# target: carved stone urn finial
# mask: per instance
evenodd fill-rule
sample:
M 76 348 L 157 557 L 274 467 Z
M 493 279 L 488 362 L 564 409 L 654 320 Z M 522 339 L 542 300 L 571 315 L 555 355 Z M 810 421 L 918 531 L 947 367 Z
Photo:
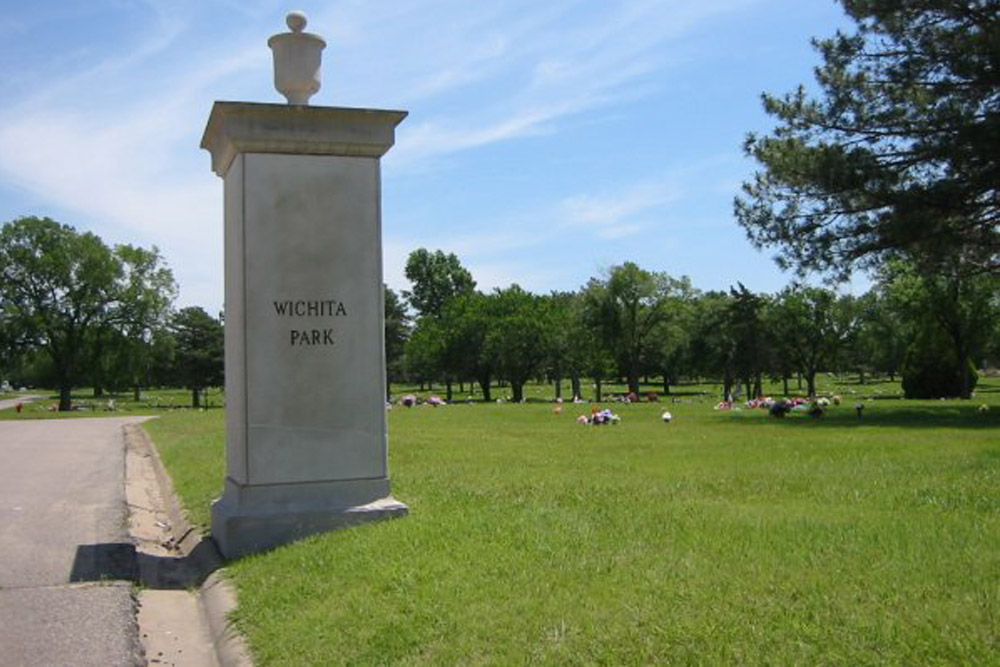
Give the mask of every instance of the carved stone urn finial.
M 292 32 L 278 33 L 269 38 L 268 45 L 272 50 L 274 62 L 274 86 L 287 100 L 290 105 L 307 105 L 310 97 L 319 90 L 321 83 L 321 61 L 322 51 L 326 44 L 325 40 L 317 35 L 304 32 L 307 22 L 305 14 L 300 11 L 292 11 L 286 17 L 286 23 Z

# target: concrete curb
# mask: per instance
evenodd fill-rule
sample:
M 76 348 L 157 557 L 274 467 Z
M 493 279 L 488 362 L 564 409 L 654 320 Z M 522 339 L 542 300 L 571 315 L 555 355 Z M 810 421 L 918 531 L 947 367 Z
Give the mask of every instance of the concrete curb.
M 237 594 L 234 586 L 229 582 L 221 568 L 225 562 L 212 541 L 190 524 L 174 489 L 172 480 L 164 466 L 155 445 L 139 424 L 125 425 L 125 435 L 141 449 L 149 454 L 169 519 L 172 547 L 184 556 L 193 558 L 195 569 L 211 573 L 199 587 L 197 593 L 200 612 L 213 644 L 218 662 L 223 667 L 252 667 L 253 663 L 245 641 L 229 620 L 229 615 L 237 607 Z

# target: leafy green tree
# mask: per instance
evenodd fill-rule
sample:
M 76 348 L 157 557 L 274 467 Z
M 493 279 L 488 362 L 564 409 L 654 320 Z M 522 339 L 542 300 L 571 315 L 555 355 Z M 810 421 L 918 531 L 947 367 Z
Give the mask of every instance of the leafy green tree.
M 475 283 L 470 273 L 461 264 L 456 255 L 438 250 L 433 253 L 421 247 L 409 255 L 405 269 L 405 275 L 412 285 L 412 291 L 404 291 L 405 296 L 419 316 L 416 328 L 422 332 L 437 328 L 438 334 L 433 338 L 421 333 L 412 349 L 416 355 L 414 368 L 419 367 L 421 373 L 428 379 L 439 377 L 445 380 L 447 400 L 451 400 L 455 361 L 446 357 L 448 350 L 443 347 L 443 333 L 438 323 L 450 301 L 460 296 L 474 293 Z M 432 321 L 423 323 L 424 318 Z
M 819 371 L 829 368 L 853 333 L 856 325 L 856 317 L 848 300 L 840 299 L 830 290 L 813 287 L 794 286 L 784 290 L 776 296 L 774 307 L 774 336 L 783 342 L 781 353 L 786 354 L 796 369 L 806 377 L 808 396 L 816 396 L 816 376 Z
M 744 384 L 747 399 L 759 397 L 762 393 L 762 375 L 767 366 L 767 340 L 764 315 L 766 304 L 765 298 L 748 290 L 742 283 L 738 283 L 738 289 L 730 288 L 730 300 L 727 311 L 726 326 L 733 345 L 733 365 L 737 378 Z
M 904 315 L 894 304 L 884 285 L 878 284 L 858 300 L 859 317 L 857 334 L 851 347 L 854 367 L 859 371 L 861 384 L 864 384 L 864 371 L 869 370 L 888 375 L 890 381 L 894 382 L 902 366 L 908 344 L 913 338 L 915 334 L 914 322 Z
M 499 362 L 495 355 L 495 351 L 486 345 L 487 337 L 494 323 L 494 308 L 496 300 L 493 296 L 474 292 L 459 295 L 448 302 L 440 320 L 443 332 L 444 344 L 442 365 L 459 378 L 473 378 L 479 385 L 485 401 L 491 400 L 491 383 L 499 368 Z
M 458 295 L 471 293 L 476 285 L 469 271 L 462 266 L 457 256 L 451 253 L 447 254 L 440 250 L 433 252 L 420 248 L 409 255 L 405 268 L 405 276 L 411 282 L 413 290 L 403 292 L 413 308 L 422 317 L 439 317 L 448 301 Z
M 639 392 L 639 379 L 656 343 L 655 331 L 668 319 L 674 280 L 665 274 L 646 271 L 631 261 L 609 269 L 604 280 L 592 279 L 584 290 L 587 323 L 599 332 L 604 344 L 626 377 L 630 392 Z
M 149 382 L 152 360 L 152 331 L 165 326 L 177 289 L 172 273 L 164 264 L 162 257 L 155 246 L 150 250 L 128 245 L 115 246 L 114 253 L 122 268 L 122 276 L 119 282 L 117 303 L 109 313 L 108 322 L 117 339 L 115 346 L 117 352 L 119 373 L 125 384 L 132 388 L 135 401 L 139 400 L 141 388 Z
M 513 401 L 520 402 L 524 399 L 523 386 L 541 369 L 549 349 L 550 324 L 548 304 L 544 298 L 528 293 L 515 284 L 505 289 L 497 289 L 490 297 L 492 302 L 490 308 L 491 320 L 484 344 L 485 349 L 496 360 L 499 373 L 510 383 Z
M 1000 316 L 1000 306 L 997 302 L 1000 285 L 997 278 L 991 275 L 965 275 L 957 266 L 934 273 L 921 272 L 914 264 L 898 262 L 888 265 L 882 273 L 881 280 L 902 316 L 912 322 L 919 322 L 923 324 L 913 332 L 911 345 L 917 343 L 919 337 L 927 350 L 939 349 L 941 336 L 924 331 L 928 322 L 932 322 L 952 348 L 948 358 L 953 360 L 952 374 L 960 382 L 957 394 L 963 398 L 969 398 L 973 387 L 967 383 L 969 376 L 965 371 L 970 359 L 981 358 L 993 327 Z
M 958 359 L 945 331 L 937 322 L 930 320 L 925 322 L 908 348 L 902 367 L 902 387 L 906 398 L 919 399 L 949 398 L 959 396 L 968 397 L 977 382 L 977 375 L 971 361 L 967 358 L 964 364 Z
M 736 339 L 729 327 L 732 297 L 726 292 L 711 291 L 701 295 L 692 303 L 690 356 L 694 362 L 693 369 L 700 374 L 720 378 L 723 384 L 722 400 L 731 400 L 733 393 L 733 388 L 738 378 Z
M 787 351 L 789 342 L 784 340 L 780 337 L 779 316 L 776 303 L 777 297 L 769 294 L 764 301 L 761 313 L 762 326 L 766 336 L 763 342 L 763 358 L 767 374 L 773 380 L 782 380 L 782 395 L 789 396 L 789 378 L 798 372 Z M 801 379 L 798 385 L 801 389 Z
M 647 366 L 650 371 L 658 371 L 662 378 L 663 393 L 667 395 L 671 394 L 671 385 L 676 384 L 689 361 L 689 351 L 693 312 L 693 304 L 699 293 L 692 286 L 689 278 L 685 276 L 672 282 L 672 294 L 668 310 L 668 316 L 655 331 L 653 345 L 647 359 Z
M 555 292 L 547 297 L 550 327 L 548 342 L 549 348 L 545 364 L 547 372 L 555 382 L 555 398 L 562 398 L 561 379 L 569 378 L 572 398 L 583 398 L 582 378 L 591 377 L 597 389 L 596 400 L 601 401 L 601 381 L 614 369 L 614 361 L 610 358 L 596 329 L 588 323 L 586 315 L 587 306 L 584 292 Z
M 10 313 L 0 308 L 0 382 L 17 382 L 24 366 L 24 358 L 29 346 L 23 331 L 23 324 Z M 18 384 L 24 384 L 22 379 Z
M 555 399 L 562 399 L 562 381 L 573 374 L 574 360 L 573 356 L 576 328 L 574 320 L 578 315 L 578 310 L 575 306 L 576 294 L 568 292 L 555 292 L 547 296 L 550 326 L 549 345 L 545 362 L 546 371 L 553 383 Z
M 429 317 L 419 318 L 405 346 L 406 368 L 407 376 L 419 382 L 422 389 L 425 384 L 429 384 L 439 378 L 443 372 L 444 348 L 444 331 L 439 320 Z
M 387 396 L 391 394 L 391 383 L 401 378 L 404 372 L 405 352 L 405 345 L 410 333 L 410 319 L 404 304 L 395 292 L 386 286 L 384 290 L 384 337 L 386 372 L 386 386 Z
M 175 369 L 178 383 L 192 391 L 192 407 L 197 408 L 201 405 L 201 393 L 209 387 L 222 385 L 224 381 L 224 333 L 223 324 L 199 307 L 188 307 L 176 312 L 171 321 L 171 332 L 176 342 L 175 355 Z
M 755 245 L 779 248 L 779 265 L 846 274 L 854 267 L 873 268 L 896 256 L 908 256 L 921 262 L 924 270 L 934 270 L 959 255 L 963 274 L 1000 271 L 1000 84 L 1000 14 L 995 0 L 840 0 L 850 18 L 858 25 L 855 32 L 813 42 L 824 60 L 816 72 L 820 95 L 812 98 L 803 87 L 783 97 L 763 95 L 765 110 L 780 122 L 770 136 L 748 135 L 745 149 L 762 167 L 735 203 L 736 216 Z
M 122 268 L 112 251 L 93 233 L 82 233 L 48 218 L 23 217 L 6 224 L 0 230 L 0 310 L 23 331 L 25 338 L 46 351 L 52 362 L 59 393 L 59 409 L 63 411 L 71 409 L 71 392 L 85 365 L 84 344 L 89 333 L 103 325 L 117 300 Z

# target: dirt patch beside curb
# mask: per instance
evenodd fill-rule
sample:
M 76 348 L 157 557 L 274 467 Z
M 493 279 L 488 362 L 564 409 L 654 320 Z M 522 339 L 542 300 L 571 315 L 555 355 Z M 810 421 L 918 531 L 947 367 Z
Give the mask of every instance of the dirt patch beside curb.
M 127 425 L 125 429 L 126 451 L 126 499 L 129 506 L 129 529 L 135 545 L 140 582 L 144 587 L 139 596 L 139 616 L 140 636 L 150 664 L 219 665 L 223 667 L 252 665 L 245 643 L 227 618 L 236 605 L 236 592 L 220 570 L 224 562 L 213 542 L 189 524 L 154 445 L 139 425 Z

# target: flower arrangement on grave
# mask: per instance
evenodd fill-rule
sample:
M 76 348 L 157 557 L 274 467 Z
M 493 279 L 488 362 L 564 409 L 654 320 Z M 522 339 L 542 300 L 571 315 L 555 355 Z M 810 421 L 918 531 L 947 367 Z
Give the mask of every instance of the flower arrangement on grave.
M 405 407 L 409 408 L 414 406 L 416 404 L 417 400 L 416 396 L 412 395 L 405 395 L 401 400 L 401 404 Z
M 427 398 L 426 403 L 427 404 L 433 407 L 437 407 L 439 406 L 446 405 L 446 402 L 441 397 L 436 395 L 433 395 Z
M 783 418 L 792 410 L 793 406 L 789 401 L 783 400 L 776 401 L 773 401 L 768 408 L 770 416 L 777 418 Z
M 604 409 L 594 406 L 591 411 L 590 418 L 582 415 L 577 418 L 577 422 L 593 425 L 609 425 L 607 424 L 617 425 L 620 421 L 620 417 L 612 412 L 610 409 Z

